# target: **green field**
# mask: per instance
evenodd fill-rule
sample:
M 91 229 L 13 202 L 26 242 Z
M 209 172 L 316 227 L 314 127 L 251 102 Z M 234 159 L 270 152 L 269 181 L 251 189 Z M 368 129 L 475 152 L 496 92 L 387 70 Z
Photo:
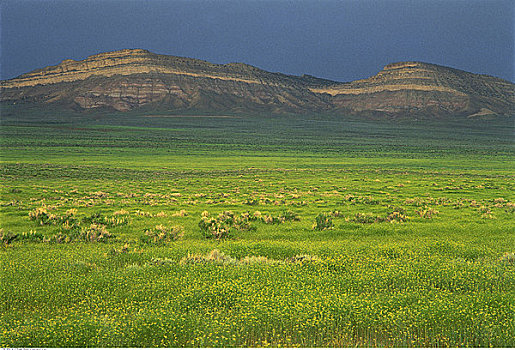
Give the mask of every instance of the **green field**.
M 89 114 L 26 110 L 21 112 L 4 105 L 1 118 L 0 267 L 0 346 L 5 347 L 355 347 L 514 347 L 515 319 L 514 123 L 509 120 L 481 121 L 368 121 L 330 116 L 255 117 L 251 116 L 147 116 L 153 113 Z

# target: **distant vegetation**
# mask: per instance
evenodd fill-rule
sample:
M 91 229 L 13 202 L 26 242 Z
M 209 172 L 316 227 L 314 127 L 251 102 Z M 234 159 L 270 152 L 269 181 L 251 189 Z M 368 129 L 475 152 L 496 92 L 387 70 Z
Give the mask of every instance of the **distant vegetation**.
M 132 114 L 42 114 L 28 112 L 10 115 L 4 108 L 1 128 L 0 247 L 0 346 L 9 347 L 233 347 L 248 346 L 355 347 L 514 347 L 515 257 L 513 146 L 513 124 L 507 120 L 484 121 L 410 122 L 365 121 L 319 116 L 304 117 L 170 118 L 148 118 Z

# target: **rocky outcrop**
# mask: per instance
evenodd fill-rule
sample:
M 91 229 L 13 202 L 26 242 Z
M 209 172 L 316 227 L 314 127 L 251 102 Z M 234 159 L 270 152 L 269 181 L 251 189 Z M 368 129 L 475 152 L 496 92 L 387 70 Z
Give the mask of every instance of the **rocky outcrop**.
M 350 112 L 357 114 L 373 114 L 435 116 L 462 115 L 472 115 L 478 113 L 482 108 L 486 108 L 499 115 L 512 115 L 514 111 L 514 85 L 507 81 L 490 76 L 474 74 L 451 68 L 420 62 L 400 62 L 387 65 L 383 70 L 373 77 L 344 84 L 336 84 L 317 89 L 311 89 L 317 93 L 324 93 L 333 96 L 332 101 L 336 108 L 348 108 Z
M 122 112 L 144 106 L 168 110 L 181 110 L 192 109 L 216 112 L 237 111 L 308 113 L 317 112 L 364 115 L 411 116 L 439 117 L 461 115 L 481 116 L 486 115 L 512 115 L 514 110 L 514 85 L 507 81 L 489 76 L 473 74 L 450 68 L 419 62 L 403 62 L 387 65 L 383 70 L 373 77 L 348 83 L 340 83 L 305 75 L 299 77 L 265 71 L 243 63 L 213 64 L 202 60 L 154 54 L 145 50 L 137 49 L 111 52 L 91 56 L 82 61 L 66 60 L 55 66 L 51 66 L 24 74 L 16 78 L 1 82 L 1 100 L 14 102 L 21 101 L 36 103 L 59 103 L 65 106 L 87 109 L 96 108 L 113 108 Z
M 238 63 L 221 65 L 195 59 L 153 54 L 145 50 L 135 49 L 118 51 L 91 56 L 82 61 L 65 60 L 58 65 L 36 70 L 11 80 L 1 81 L 2 101 L 21 101 L 52 103 L 58 102 L 87 109 L 91 108 L 108 107 L 123 111 L 150 104 L 166 109 L 183 109 L 226 110 L 263 109 L 275 112 L 299 112 L 332 108 L 328 98 L 307 89 L 305 80 L 312 84 L 322 86 L 334 82 L 312 77 L 299 77 L 267 72 L 252 66 Z

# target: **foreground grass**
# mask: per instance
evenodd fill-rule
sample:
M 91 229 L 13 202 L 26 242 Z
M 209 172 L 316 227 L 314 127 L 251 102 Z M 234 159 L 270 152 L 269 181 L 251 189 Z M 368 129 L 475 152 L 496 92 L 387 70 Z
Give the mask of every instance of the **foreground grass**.
M 515 288 L 513 199 L 514 187 L 510 134 L 497 126 L 463 125 L 462 137 L 453 140 L 456 129 L 382 123 L 294 120 L 279 121 L 176 118 L 158 121 L 156 126 L 137 116 L 122 120 L 114 116 L 95 126 L 83 122 L 66 125 L 31 120 L 3 126 L 0 223 L 5 238 L 8 232 L 19 237 L 0 249 L 0 344 L 5 347 L 68 346 L 122 347 L 299 346 L 339 347 L 358 346 L 438 346 L 513 347 Z M 204 210 L 214 217 L 228 209 L 237 215 L 246 212 L 279 217 L 288 209 L 301 220 L 272 223 L 257 220 L 250 223 L 252 229 L 231 228 L 230 239 L 205 239 L 198 225 Z M 105 226 L 111 236 L 103 242 L 85 242 L 72 234 L 90 228 L 89 218 L 97 212 L 100 217 L 121 219 Z M 183 237 L 151 245 L 141 238 L 157 226 L 182 228 Z M 28 214 L 39 207 L 60 218 L 71 208 L 80 228 L 70 229 L 66 222 L 31 220 Z M 215 248 L 228 258 L 191 263 L 184 257 L 209 255 Z M 316 215 L 326 213 L 333 223 L 327 230 L 313 230 Z M 300 255 L 310 259 L 294 259 Z

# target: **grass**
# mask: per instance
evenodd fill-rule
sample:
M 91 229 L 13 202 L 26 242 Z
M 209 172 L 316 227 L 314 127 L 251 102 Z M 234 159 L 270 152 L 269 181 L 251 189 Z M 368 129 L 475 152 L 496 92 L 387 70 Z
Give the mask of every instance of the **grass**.
M 333 347 L 371 346 L 390 347 L 513 347 L 515 299 L 514 222 L 513 125 L 511 121 L 370 121 L 320 116 L 213 118 L 146 118 L 137 114 L 60 114 L 55 111 L 13 110 L 3 107 L 1 139 L 0 235 L 3 241 L 0 251 L 0 345 L 6 347 L 238 347 L 242 346 Z M 203 216 L 229 231 L 228 239 L 201 229 Z

